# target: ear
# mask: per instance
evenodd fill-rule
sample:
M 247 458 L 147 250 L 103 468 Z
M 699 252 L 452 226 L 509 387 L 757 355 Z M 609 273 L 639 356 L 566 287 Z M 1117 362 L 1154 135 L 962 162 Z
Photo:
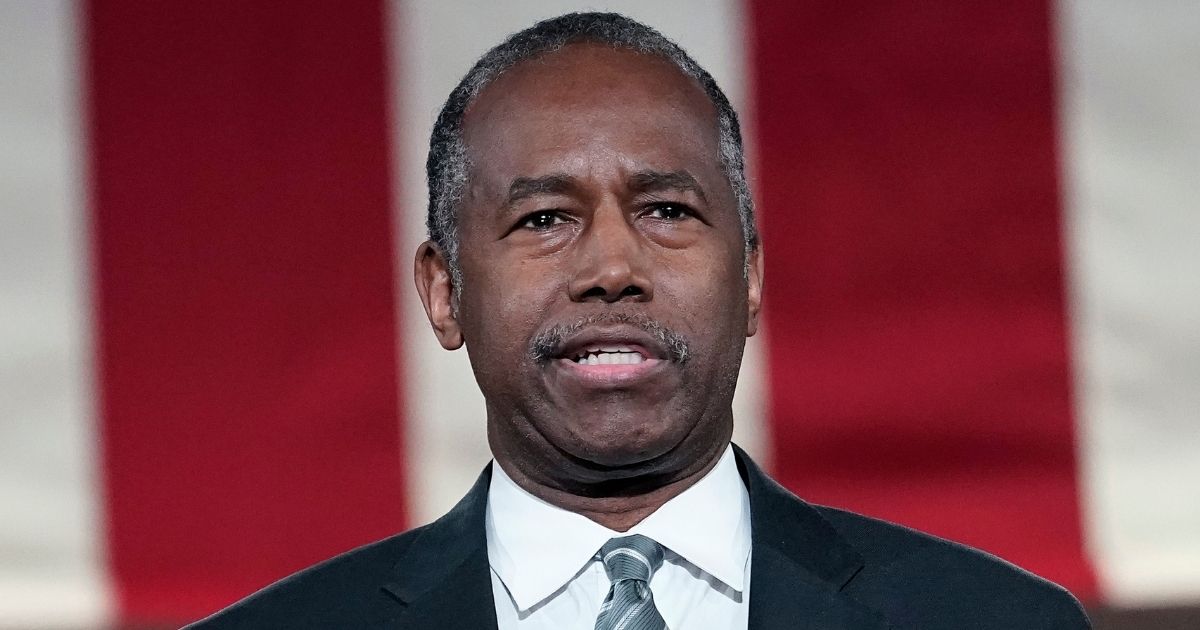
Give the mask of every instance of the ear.
M 436 244 L 430 241 L 424 241 L 417 250 L 414 263 L 414 276 L 415 284 L 429 321 L 440 344 L 447 350 L 455 350 L 463 345 L 463 336 L 455 314 L 453 288 L 448 262 Z
M 746 336 L 751 337 L 757 333 L 762 302 L 763 276 L 764 271 L 762 245 L 761 243 L 756 245 L 752 251 L 747 253 L 747 287 L 748 291 L 747 302 L 748 312 Z

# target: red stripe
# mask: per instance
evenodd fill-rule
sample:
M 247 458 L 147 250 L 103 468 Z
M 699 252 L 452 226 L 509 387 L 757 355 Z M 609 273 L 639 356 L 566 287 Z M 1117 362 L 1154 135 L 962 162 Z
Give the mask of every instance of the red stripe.
M 752 8 L 759 159 L 767 262 L 767 311 L 776 473 L 783 482 L 810 500 L 843 506 L 907 524 L 987 549 L 1090 597 L 1096 591 L 1081 539 L 1067 344 L 1049 9 L 1041 0 L 1012 3 L 892 3 L 754 2 Z
M 182 3 L 91 2 L 87 16 L 93 191 L 104 450 L 111 563 L 125 621 L 176 621 L 206 613 L 313 561 L 398 530 L 404 521 L 393 282 L 384 20 L 381 3 L 223 1 Z

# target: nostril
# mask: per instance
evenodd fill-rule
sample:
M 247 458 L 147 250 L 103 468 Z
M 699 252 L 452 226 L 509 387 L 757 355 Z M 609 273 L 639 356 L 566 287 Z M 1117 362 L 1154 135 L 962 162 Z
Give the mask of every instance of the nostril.
M 607 293 L 603 287 L 599 286 L 594 286 L 586 291 L 581 295 L 581 299 L 596 298 L 604 298 Z
M 628 285 L 619 292 L 610 292 L 600 285 L 596 285 L 584 292 L 579 296 L 579 300 L 597 299 L 605 301 L 617 301 L 629 297 L 640 297 L 645 295 L 645 290 L 636 285 Z

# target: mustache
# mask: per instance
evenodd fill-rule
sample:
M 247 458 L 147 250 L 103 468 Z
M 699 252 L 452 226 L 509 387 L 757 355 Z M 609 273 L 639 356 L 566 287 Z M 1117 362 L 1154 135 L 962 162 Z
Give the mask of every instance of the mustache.
M 570 323 L 556 324 L 537 334 L 530 343 L 530 355 L 536 363 L 544 363 L 559 354 L 566 340 L 586 327 L 601 324 L 620 324 L 634 326 L 655 339 L 665 348 L 671 361 L 682 364 L 686 362 L 690 355 L 689 343 L 683 335 L 669 328 L 647 315 L 638 313 L 615 312 L 588 315 Z

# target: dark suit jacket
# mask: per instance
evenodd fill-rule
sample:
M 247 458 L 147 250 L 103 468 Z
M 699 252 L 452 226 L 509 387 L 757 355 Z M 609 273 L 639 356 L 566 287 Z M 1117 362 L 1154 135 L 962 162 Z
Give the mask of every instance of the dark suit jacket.
M 750 629 L 922 629 L 1071 630 L 1091 627 L 1078 603 L 1067 591 L 988 554 L 882 521 L 802 501 L 766 476 L 741 450 L 735 447 L 739 469 L 749 490 L 752 520 L 752 555 L 749 623 Z M 496 623 L 483 520 L 491 472 L 490 465 L 463 500 L 449 513 L 429 525 L 359 548 L 293 575 L 190 627 L 198 630 L 287 628 L 438 629 L 496 629 Z

